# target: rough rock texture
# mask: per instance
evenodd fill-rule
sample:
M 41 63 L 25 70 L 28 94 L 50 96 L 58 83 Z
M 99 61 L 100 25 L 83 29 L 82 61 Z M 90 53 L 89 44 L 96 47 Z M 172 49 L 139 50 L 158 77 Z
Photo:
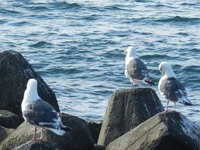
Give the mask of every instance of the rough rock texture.
M 8 129 L 4 127 L 0 126 L 0 146 L 1 144 L 1 143 L 4 139 L 8 137 L 8 135 L 12 133 L 14 130 L 12 129 Z
M 2 126 L 8 128 L 17 128 L 23 121 L 23 119 L 17 115 L 13 113 L 6 110 L 0 110 L 0 126 Z
M 63 123 L 63 124 L 72 127 L 71 131 L 62 136 L 57 135 L 48 130 L 44 130 L 43 139 L 43 141 L 46 141 L 47 143 L 51 143 L 54 146 L 61 150 L 92 150 L 94 149 L 94 145 L 93 140 L 86 122 L 83 120 L 76 117 L 65 114 L 61 115 Z M 3 141 L 0 147 L 1 150 L 9 150 L 13 148 L 17 147 L 31 140 L 33 136 L 34 128 L 33 126 L 26 123 L 22 123 L 18 128 Z M 39 132 L 40 130 L 36 133 L 38 133 L 38 137 L 40 136 Z
M 105 150 L 105 147 L 100 145 L 94 145 L 94 150 Z
M 26 142 L 31 140 L 33 136 L 34 128 L 33 126 L 29 124 L 24 122 L 25 123 L 23 123 L 12 133 L 3 141 L 2 142 L 0 146 L 0 149 L 3 150 L 9 150 L 13 148 L 23 144 L 26 143 Z M 38 133 L 37 135 L 39 136 L 39 131 L 36 133 Z
M 149 88 L 133 88 L 135 89 L 120 90 L 115 92 L 111 97 L 108 104 L 104 118 L 98 141 L 98 145 L 103 145 L 105 146 L 120 136 L 129 131 L 141 123 L 158 113 L 164 111 L 164 109 L 159 99 L 154 90 L 153 90 Z
M 57 147 L 62 150 L 65 150 L 67 147 L 67 150 L 93 150 L 94 148 L 94 142 L 87 124 L 86 121 L 83 120 L 77 117 L 65 114 L 61 114 L 62 118 L 64 124 L 69 126 L 73 129 L 71 131 L 63 136 L 59 136 L 54 134 L 54 133 L 46 131 L 44 131 L 44 140 L 50 143 L 54 143 L 56 147 Z
M 186 117 L 179 113 L 175 112 L 171 112 L 167 113 L 160 113 L 146 121 L 134 129 L 125 134 L 109 144 L 106 149 L 107 150 L 200 150 L 200 127 L 189 120 Z
M 51 144 L 43 141 L 31 141 L 33 140 L 29 141 L 17 147 L 16 147 L 13 149 L 11 150 L 60 150 Z
M 102 121 L 100 120 L 98 121 L 87 121 L 88 126 L 90 130 L 90 132 L 93 138 L 95 144 L 96 143 L 97 143 L 100 132 L 101 127 L 102 125 Z
M 0 102 L 0 109 L 7 110 L 8 110 L 16 114 L 21 115 L 21 103 L 28 79 L 33 78 L 37 79 L 38 83 L 38 91 L 41 98 L 47 101 L 58 111 L 59 111 L 59 109 L 57 101 L 54 93 L 43 80 L 33 69 L 26 59 L 19 53 L 14 51 L 3 51 L 5 52 L 0 52 Z

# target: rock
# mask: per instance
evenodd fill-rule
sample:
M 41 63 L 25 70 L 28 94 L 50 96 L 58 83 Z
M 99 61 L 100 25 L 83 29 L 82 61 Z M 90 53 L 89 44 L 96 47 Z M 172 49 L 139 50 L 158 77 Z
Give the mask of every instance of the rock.
M 65 150 L 67 147 L 67 150 L 93 150 L 94 148 L 94 142 L 87 124 L 86 121 L 83 120 L 77 117 L 61 113 L 63 124 L 70 126 L 72 129 L 69 133 L 62 136 L 55 135 L 55 134 L 46 130 L 45 132 L 44 130 L 44 140 L 50 143 L 54 143 L 56 147 L 57 147 L 62 150 Z
M 4 139 L 8 137 L 8 135 L 12 133 L 13 131 L 13 129 L 8 129 L 4 127 L 0 126 L 0 146 L 1 144 L 1 143 Z
M 25 123 L 23 123 L 11 134 L 1 143 L 0 148 L 2 150 L 11 150 L 13 148 L 21 145 L 32 139 L 34 131 L 34 127 L 33 126 L 29 124 L 24 122 Z M 39 135 L 39 130 L 37 133 L 38 137 Z
M 105 150 L 105 147 L 100 145 L 96 145 L 95 143 L 94 148 L 94 150 Z
M 8 128 L 17 128 L 23 121 L 22 117 L 20 117 L 17 115 L 13 113 L 6 110 L 0 110 L 0 126 L 2 126 Z
M 93 138 L 94 142 L 94 143 L 98 143 L 97 142 L 100 132 L 100 130 L 102 125 L 102 121 L 100 120 L 96 121 L 87 121 L 88 126 L 90 130 L 90 132 Z
M 66 114 L 62 114 L 61 117 L 64 125 L 66 125 L 72 127 L 71 131 L 62 136 L 57 135 L 48 130 L 44 130 L 43 139 L 44 142 L 50 143 L 54 146 L 61 150 L 65 150 L 67 147 L 67 150 L 93 150 L 94 148 L 94 144 L 92 136 L 91 137 L 90 132 L 86 122 L 78 117 L 72 116 Z M 1 150 L 9 150 L 13 148 L 21 145 L 32 139 L 34 130 L 34 126 L 30 125 L 26 123 L 22 123 L 18 128 L 3 141 L 0 147 Z M 40 135 L 38 130 L 37 134 L 38 138 Z
M 105 146 L 120 136 L 129 131 L 151 117 L 160 112 L 164 111 L 164 109 L 159 99 L 154 90 L 153 90 L 149 88 L 133 88 L 135 89 L 120 90 L 115 92 L 111 97 L 108 104 L 104 118 L 98 141 L 98 145 L 102 145 Z
M 0 52 L 0 92 L 0 109 L 7 110 L 8 110 L 18 115 L 21 115 L 21 103 L 26 86 L 27 82 L 30 78 L 35 78 L 38 82 L 38 91 L 41 98 L 45 100 L 49 103 L 58 111 L 59 111 L 59 109 L 57 101 L 54 93 L 43 80 L 33 69 L 31 65 L 28 62 L 20 53 L 13 51 L 3 51 L 5 52 Z
M 60 150 L 51 144 L 43 141 L 31 141 L 33 140 L 29 141 L 19 146 L 14 148 L 13 150 Z
M 106 149 L 107 150 L 133 150 L 131 149 L 138 150 L 200 150 L 200 127 L 186 118 L 186 117 L 181 114 L 177 112 L 170 112 L 168 113 L 160 113 L 141 124 L 139 126 L 125 134 L 109 144 Z

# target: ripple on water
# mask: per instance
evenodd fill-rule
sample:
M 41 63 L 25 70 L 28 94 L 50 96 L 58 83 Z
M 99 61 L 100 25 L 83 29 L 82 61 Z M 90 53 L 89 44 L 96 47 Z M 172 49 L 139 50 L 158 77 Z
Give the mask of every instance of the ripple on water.
M 188 92 L 189 97 L 195 105 L 191 107 L 186 107 L 180 104 L 177 109 L 182 112 L 189 118 L 196 122 L 200 122 L 199 114 L 200 102 L 198 101 L 199 97 L 200 67 L 199 61 L 200 55 L 199 28 L 200 24 L 199 11 L 199 1 L 195 0 L 185 2 L 181 1 L 126 0 L 122 0 L 118 1 L 110 0 L 105 3 L 104 1 L 82 0 L 33 0 L 29 1 L 25 0 L 9 0 L 0 2 L 0 12 L 1 16 L 0 21 L 0 38 L 1 50 L 6 50 L 10 49 L 19 51 L 28 59 L 35 69 L 55 92 L 62 112 L 63 111 L 87 119 L 102 119 L 110 96 L 115 90 L 130 88 L 130 81 L 124 76 L 124 61 L 125 55 L 123 51 L 126 47 L 132 45 L 137 51 L 139 56 L 146 64 L 152 78 L 157 82 L 162 77 L 158 69 L 160 61 L 166 61 L 172 64 L 174 71 L 177 75 L 178 79 L 184 84 Z M 157 87 L 151 87 L 157 92 Z M 166 101 L 162 101 L 164 105 Z

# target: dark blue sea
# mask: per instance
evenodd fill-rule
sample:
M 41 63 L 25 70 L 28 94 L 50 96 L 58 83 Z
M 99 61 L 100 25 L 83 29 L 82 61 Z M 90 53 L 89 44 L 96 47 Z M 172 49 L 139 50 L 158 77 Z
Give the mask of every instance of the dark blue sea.
M 158 66 L 161 61 L 166 61 L 171 63 L 178 79 L 183 83 L 186 89 L 193 106 L 185 106 L 181 104 L 177 104 L 177 110 L 185 115 L 194 122 L 200 123 L 200 0 L 106 0 L 4 0 L 0 2 L 0 50 L 14 50 L 19 52 L 26 58 L 36 71 L 54 91 L 58 100 L 61 111 L 89 120 L 98 120 L 103 119 L 109 97 L 117 90 L 130 88 L 130 83 L 124 74 L 124 60 L 125 56 L 124 49 L 132 45 L 137 51 L 137 53 L 147 66 L 150 74 L 157 84 L 162 74 L 158 71 Z M 159 95 L 157 86 L 151 87 L 156 91 L 164 106 L 167 102 Z M 173 102 L 169 104 L 173 107 Z

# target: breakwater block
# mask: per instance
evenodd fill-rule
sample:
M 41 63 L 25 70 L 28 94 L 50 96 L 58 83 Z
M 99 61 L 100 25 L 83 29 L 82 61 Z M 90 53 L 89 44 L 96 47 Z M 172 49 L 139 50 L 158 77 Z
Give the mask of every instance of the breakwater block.
M 170 150 L 199 150 L 200 148 L 200 127 L 191 121 L 186 118 L 185 116 L 180 113 L 176 112 L 169 112 L 165 113 L 160 113 L 149 119 L 141 124 L 137 127 L 130 131 L 125 134 L 109 144 L 106 149 L 107 150 L 132 150 L 130 149 L 139 150 Z
M 109 101 L 104 118 L 99 137 L 98 141 L 98 145 L 101 145 L 106 146 L 111 142 L 122 135 L 131 130 L 146 120 L 160 112 L 164 111 L 164 108 L 154 90 L 150 88 L 131 88 L 133 89 L 119 90 L 117 91 L 110 97 Z

